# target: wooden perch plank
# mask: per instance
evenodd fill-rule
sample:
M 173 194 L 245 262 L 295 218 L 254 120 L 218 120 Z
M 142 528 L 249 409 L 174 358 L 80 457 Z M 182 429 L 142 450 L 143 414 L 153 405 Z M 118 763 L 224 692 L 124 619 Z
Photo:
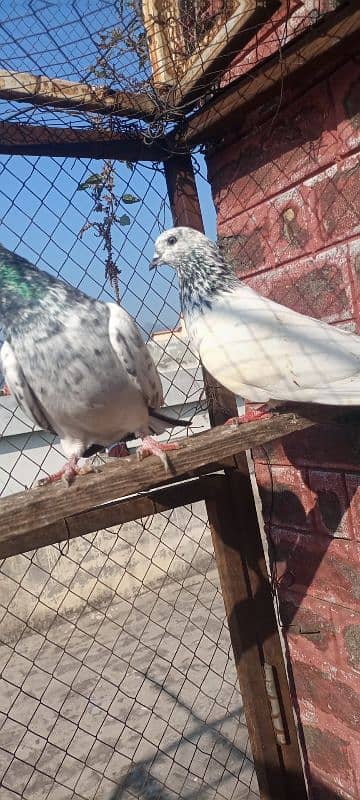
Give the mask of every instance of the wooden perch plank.
M 268 92 L 274 92 L 277 86 L 316 59 L 329 53 L 342 41 L 351 38 L 354 44 L 354 48 L 358 47 L 358 37 L 360 29 L 360 12 L 358 0 L 351 0 L 345 7 L 338 11 L 327 15 L 326 19 L 307 32 L 303 34 L 295 41 L 282 49 L 281 59 L 277 53 L 249 73 L 246 77 L 236 81 L 227 89 L 219 93 L 217 97 L 190 120 L 186 128 L 177 139 L 178 143 L 192 146 L 223 135 L 231 120 L 239 118 L 239 112 L 251 106 L 254 102 L 258 103 L 260 95 L 264 95 Z
M 63 156 L 93 158 L 115 158 L 130 161 L 162 161 L 168 152 L 157 142 L 146 145 L 141 135 L 129 134 L 119 134 L 110 131 L 90 129 L 86 130 L 41 126 L 35 126 L 28 124 L 0 122 L 0 153 L 15 155 L 37 155 L 59 157 Z
M 129 499 L 121 500 L 97 507 L 81 513 L 65 517 L 45 527 L 37 527 L 27 533 L 9 532 L 9 529 L 0 532 L 0 559 L 26 552 L 33 549 L 69 540 L 104 528 L 108 528 L 165 511 L 204 499 L 210 496 L 214 499 L 223 488 L 224 475 L 208 475 L 206 476 L 157 490 L 153 490 L 148 494 Z
M 236 427 L 225 425 L 179 441 L 178 449 L 169 454 L 170 473 L 166 474 L 159 459 L 150 456 L 140 463 L 135 456 L 121 459 L 119 463 L 105 465 L 99 472 L 77 478 L 69 488 L 61 482 L 47 487 L 39 487 L 0 499 L 0 538 L 7 538 L 39 530 L 71 515 L 83 512 L 107 502 L 136 494 L 167 483 L 171 480 L 191 476 L 207 465 L 209 470 L 221 469 L 223 461 L 228 457 L 293 432 L 307 428 L 314 424 L 314 420 L 291 413 L 273 414 L 270 418 Z
M 58 79 L 52 79 L 45 76 L 38 76 L 25 72 L 14 72 L 0 69 L 0 98 L 11 101 L 30 103 L 37 106 L 52 106 L 58 109 L 74 109 L 105 114 L 111 114 L 133 118 L 152 118 L 155 109 L 155 105 L 148 94 L 111 90 L 105 87 L 100 87 Z

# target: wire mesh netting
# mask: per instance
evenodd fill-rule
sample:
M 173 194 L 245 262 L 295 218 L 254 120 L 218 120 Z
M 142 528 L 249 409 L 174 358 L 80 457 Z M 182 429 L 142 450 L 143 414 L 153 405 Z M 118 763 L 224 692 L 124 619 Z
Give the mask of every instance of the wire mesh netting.
M 7 559 L 2 565 L 1 678 L 1 767 L 4 798 L 99 798 L 256 797 L 256 782 L 232 659 L 229 653 L 229 640 L 203 503 L 168 513 L 93 534 L 70 543 L 67 553 L 61 555 L 56 547 L 46 547 L 32 553 Z
M 256 794 L 256 781 L 232 657 L 204 505 L 200 504 L 93 534 L 69 543 L 63 551 L 54 546 L 4 560 L 1 569 L 1 765 L 3 798 L 71 798 L 230 797 L 240 790 L 246 798 Z M 102 300 L 113 300 L 113 290 L 104 277 L 105 244 L 91 227 L 79 238 L 80 230 L 94 218 L 92 197 L 79 188 L 88 176 L 100 172 L 95 161 L 16 157 L 2 157 L 2 242 L 37 265 Z M 113 226 L 112 251 L 118 270 L 121 302 L 137 320 L 145 339 L 155 331 L 151 347 L 162 377 L 168 407 L 194 418 L 194 430 L 208 425 L 206 410 L 201 404 L 202 380 L 197 360 L 181 329 L 172 331 L 179 321 L 179 297 L 172 272 L 149 274 L 148 266 L 157 232 L 171 224 L 163 172 L 141 164 L 134 167 L 119 165 L 114 172 L 116 194 L 140 200 L 126 205 L 130 224 Z M 35 428 L 10 396 L 0 398 L 1 437 L 0 468 L 3 495 L 23 489 L 64 463 L 58 441 L 53 435 Z
M 43 798 L 180 797 L 230 797 L 242 787 L 243 797 L 256 796 L 256 780 L 242 711 L 204 505 L 200 504 L 90 535 L 69 543 L 64 552 L 52 546 L 4 560 L 1 569 L 1 764 L 4 797 Z M 99 166 L 82 161 L 9 157 L 2 159 L 3 190 L 1 194 L 2 240 L 5 245 L 95 297 L 114 299 L 110 285 L 104 281 L 104 245 L 91 228 L 79 240 L 79 231 L 92 215 L 92 200 L 78 185 Z M 208 425 L 206 412 L 201 406 L 202 381 L 197 360 L 181 330 L 171 332 L 180 317 L 178 295 L 171 271 L 149 277 L 148 265 L 155 235 L 170 222 L 163 174 L 142 164 L 131 170 L 124 165 L 117 168 L 115 183 L 118 196 L 128 192 L 142 200 L 131 204 L 129 225 L 115 229 L 112 244 L 119 275 L 121 301 L 137 320 L 146 338 L 157 328 L 151 347 L 162 377 L 168 406 L 190 417 L 197 408 L 194 430 Z M 2 430 L 0 464 L 3 495 L 25 488 L 64 463 L 57 439 L 50 433 L 35 429 L 11 397 L 1 397 L 0 410 Z
M 37 155 L 43 147 L 75 141 L 84 145 L 83 132 L 116 139 L 123 135 L 145 147 L 161 140 L 165 159 L 207 142 L 204 130 L 197 126 L 203 104 L 236 80 L 240 99 L 251 100 L 252 68 L 276 54 L 277 66 L 267 79 L 277 87 L 258 119 L 252 111 L 241 120 L 241 141 L 224 147 L 224 136 L 236 132 L 226 123 L 206 149 L 221 247 L 246 282 L 288 306 L 354 330 L 356 315 L 354 264 L 358 254 L 359 184 L 354 183 L 358 166 L 358 89 L 349 81 L 346 110 L 341 117 L 332 86 L 301 103 L 299 88 L 285 91 L 281 77 L 285 48 L 304 30 L 330 17 L 334 3 L 290 1 L 273 10 L 269 25 L 262 28 L 257 17 L 245 22 L 246 40 L 240 52 L 232 33 L 238 15 L 234 3 L 188 3 L 168 4 L 142 4 L 154 44 L 148 49 L 138 3 L 99 2 L 85 8 L 79 2 L 63 5 L 33 2 L 15 14 L 2 4 L 0 38 L 1 183 L 0 188 L 1 243 L 38 266 L 103 301 L 118 299 L 136 320 L 159 368 L 167 405 L 175 415 L 194 419 L 190 433 L 209 426 L 199 362 L 179 321 L 180 307 L 177 279 L 169 268 L 148 272 L 157 233 L 172 225 L 162 164 Z M 60 549 L 51 545 L 1 562 L 0 739 L 1 798 L 33 800 L 102 800 L 134 798 L 253 798 L 258 791 L 203 502 L 145 519 L 82 536 Z M 59 468 L 64 460 L 57 437 L 34 426 L 11 397 L 0 397 L 0 488 L 3 496 L 24 489 Z M 301 486 L 285 521 L 297 536 L 315 526 L 312 502 L 321 483 L 320 471 L 304 467 Z M 259 452 L 258 471 L 274 538 L 281 539 L 284 522 L 283 494 L 272 490 L 284 475 L 284 459 L 269 470 L 269 459 Z M 202 152 L 194 158 L 207 233 L 215 238 L 215 219 Z M 230 58 L 209 72 L 204 53 L 218 30 L 225 30 Z M 33 82 L 34 74 L 61 81 L 56 87 Z M 106 86 L 106 95 L 84 95 L 84 88 Z M 221 107 L 211 111 L 214 126 L 222 123 Z M 304 483 L 312 494 L 304 511 Z M 64 80 L 83 84 L 81 90 L 60 83 Z M 173 428 L 165 437 L 184 435 L 182 429 Z M 55 129 L 67 130 L 61 141 Z

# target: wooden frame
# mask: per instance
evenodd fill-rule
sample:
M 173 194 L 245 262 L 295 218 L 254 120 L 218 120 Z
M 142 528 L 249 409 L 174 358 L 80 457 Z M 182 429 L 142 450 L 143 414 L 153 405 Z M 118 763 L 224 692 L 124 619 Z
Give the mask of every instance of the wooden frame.
M 140 94 L 123 92 L 88 84 L 78 83 L 61 79 L 53 79 L 43 75 L 38 76 L 25 72 L 13 72 L 6 70 L 0 70 L 0 99 L 30 103 L 36 106 L 51 106 L 57 109 L 75 109 L 86 112 L 95 112 L 101 114 L 110 114 L 132 118 L 152 118 L 156 105 L 147 93 Z
M 156 140 L 146 145 L 140 133 L 119 133 L 104 129 L 91 129 L 63 128 L 29 124 L 4 122 L 0 122 L 0 154 L 19 155 L 51 156 L 55 157 L 110 158 L 129 161 L 161 161 L 167 156 L 167 150 L 165 144 Z
M 0 554 L 10 554 L 13 540 L 21 542 L 22 551 L 35 548 L 34 536 L 38 537 L 43 530 L 49 536 L 50 526 L 66 529 L 71 517 L 98 508 L 104 504 L 138 494 L 177 480 L 183 480 L 197 474 L 220 470 L 234 454 L 267 442 L 291 432 L 307 428 L 314 424 L 313 420 L 290 413 L 237 427 L 225 426 L 180 440 L 178 448 L 169 455 L 170 473 L 165 473 L 163 464 L 159 459 L 149 458 L 140 463 L 135 456 L 120 459 L 118 463 L 109 463 L 95 472 L 77 479 L 72 486 L 66 488 L 61 481 L 51 486 L 35 488 L 0 499 Z
M 350 0 L 346 5 L 330 13 L 317 25 L 301 34 L 283 49 L 281 60 L 277 54 L 270 57 L 241 78 L 232 82 L 229 87 L 219 92 L 216 97 L 191 117 L 176 137 L 174 146 L 193 147 L 199 144 L 203 144 L 215 138 L 223 138 L 225 129 L 229 129 L 239 116 L 265 100 L 267 96 L 274 98 L 275 93 L 279 94 L 293 77 L 299 94 L 304 90 L 306 79 L 312 83 L 314 64 L 322 63 L 327 71 L 329 57 L 334 59 L 336 51 L 342 47 L 344 40 L 348 43 L 349 52 L 358 53 L 360 26 L 360 12 L 358 0 Z M 299 78 L 305 72 L 304 79 Z
M 71 518 L 62 528 L 33 531 L 31 539 L 17 535 L 6 543 L 1 535 L 0 551 L 1 557 L 22 553 L 27 550 L 63 541 L 98 530 L 102 526 L 110 526 L 143 518 L 204 499 L 207 505 L 212 536 L 230 634 L 255 765 L 259 781 L 261 800 L 307 800 L 301 762 L 299 758 L 296 734 L 281 649 L 277 646 L 278 635 L 263 553 L 250 544 L 250 560 L 247 551 L 253 532 L 252 528 L 246 529 L 250 519 L 248 514 L 239 516 L 237 507 L 228 478 L 223 475 L 207 475 L 179 485 L 158 490 L 150 495 L 126 499 Z M 269 669 L 275 680 L 270 698 L 268 687 Z M 281 714 L 274 715 L 274 693 Z M 279 742 L 279 724 L 284 738 Z M 251 513 L 255 513 L 254 504 Z
M 190 101 L 218 77 L 220 70 L 225 68 L 237 50 L 253 37 L 256 27 L 267 19 L 277 5 L 274 0 L 233 0 L 229 2 L 230 14 L 220 13 L 211 29 L 202 37 L 195 51 L 188 56 L 182 22 L 181 0 L 143 0 L 143 13 L 154 83 L 159 88 L 168 85 L 174 87 L 176 106 L 184 101 Z
M 209 519 L 234 654 L 256 769 L 261 800 L 306 800 L 307 794 L 292 703 L 272 595 L 246 454 L 244 445 L 235 449 L 235 440 L 232 457 L 222 459 L 225 470 L 225 481 L 222 496 L 214 499 L 210 496 L 205 500 Z M 203 231 L 202 216 L 191 159 L 186 157 L 175 157 L 164 165 L 174 225 L 190 225 Z M 221 423 L 230 416 L 238 414 L 235 396 L 203 370 L 213 437 L 226 429 Z M 312 423 L 321 420 L 321 414 L 311 409 Z M 274 708 L 282 709 L 275 719 Z

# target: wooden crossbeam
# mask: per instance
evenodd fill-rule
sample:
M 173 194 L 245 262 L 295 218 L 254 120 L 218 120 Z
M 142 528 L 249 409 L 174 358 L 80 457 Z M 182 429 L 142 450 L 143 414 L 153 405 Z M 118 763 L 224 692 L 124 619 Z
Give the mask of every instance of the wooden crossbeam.
M 119 91 L 60 79 L 53 79 L 42 75 L 38 76 L 30 73 L 0 70 L 0 98 L 5 100 L 30 103 L 37 106 L 51 106 L 57 109 L 74 109 L 102 114 L 110 114 L 132 118 L 152 118 L 155 108 L 155 104 L 149 94 Z
M 130 161 L 162 161 L 167 155 L 167 151 L 156 141 L 148 145 L 144 144 L 143 136 L 129 133 L 119 134 L 110 130 L 78 129 L 64 128 L 16 123 L 0 122 L 0 154 L 21 155 L 35 155 L 59 157 L 65 156 L 89 158 L 113 158 Z
M 296 431 L 302 430 L 314 424 L 314 420 L 291 413 L 282 413 L 258 421 L 240 426 L 224 425 L 178 441 L 178 448 L 169 454 L 170 472 L 166 473 L 159 459 L 150 456 L 140 463 L 135 456 L 122 459 L 117 464 L 109 463 L 100 468 L 98 472 L 77 478 L 71 486 L 67 487 L 61 482 L 45 487 L 38 487 L 0 499 L 0 558 L 8 551 L 12 541 L 26 535 L 26 550 L 38 546 L 40 530 L 46 531 L 48 526 L 106 503 L 143 492 L 153 488 L 198 474 L 206 467 L 208 472 L 221 469 L 225 460 L 236 454 Z M 43 545 L 48 544 L 44 535 Z M 17 546 L 16 552 L 21 552 Z
M 216 97 L 191 118 L 176 138 L 177 144 L 191 147 L 215 138 L 224 136 L 224 131 L 229 127 L 230 123 L 240 119 L 239 115 L 259 101 L 260 96 L 265 97 L 267 93 L 273 93 L 284 81 L 296 74 L 299 87 L 301 87 L 300 70 L 309 67 L 313 62 L 325 56 L 327 60 L 327 69 L 337 46 L 346 40 L 353 51 L 358 51 L 360 26 L 360 10 L 358 0 L 350 0 L 344 7 L 335 12 L 329 13 L 323 21 L 301 35 L 294 41 L 283 48 L 280 57 L 278 53 L 268 58 L 244 77 L 233 82 L 230 87 L 219 92 Z
M 209 497 L 215 499 L 223 486 L 224 477 L 220 475 L 207 475 L 178 484 L 172 485 L 165 488 L 153 490 L 146 494 L 128 499 L 122 499 L 103 505 L 94 507 L 87 511 L 67 516 L 45 527 L 38 527 L 26 533 L 10 532 L 0 532 L 0 559 L 26 552 L 41 547 L 62 542 L 100 530 L 146 517 L 205 499 Z

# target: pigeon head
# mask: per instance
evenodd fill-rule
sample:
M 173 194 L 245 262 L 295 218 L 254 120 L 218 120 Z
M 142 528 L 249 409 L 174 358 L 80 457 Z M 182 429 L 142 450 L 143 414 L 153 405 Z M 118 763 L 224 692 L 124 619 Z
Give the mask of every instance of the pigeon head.
M 155 243 L 155 252 L 151 267 L 153 269 L 161 265 L 167 265 L 172 267 L 185 276 L 188 268 L 192 273 L 194 263 L 208 261 L 210 269 L 212 259 L 219 257 L 219 252 L 217 246 L 204 235 L 198 231 L 194 229 L 186 227 L 177 227 L 165 231 L 158 237 Z
M 210 307 L 211 299 L 217 292 L 230 290 L 237 280 L 232 269 L 224 260 L 217 245 L 197 230 L 186 227 L 176 227 L 163 232 L 156 240 L 154 257 L 151 265 L 152 269 L 165 264 L 174 268 L 177 272 L 179 278 L 182 307 L 185 314 L 195 309 L 202 310 Z

